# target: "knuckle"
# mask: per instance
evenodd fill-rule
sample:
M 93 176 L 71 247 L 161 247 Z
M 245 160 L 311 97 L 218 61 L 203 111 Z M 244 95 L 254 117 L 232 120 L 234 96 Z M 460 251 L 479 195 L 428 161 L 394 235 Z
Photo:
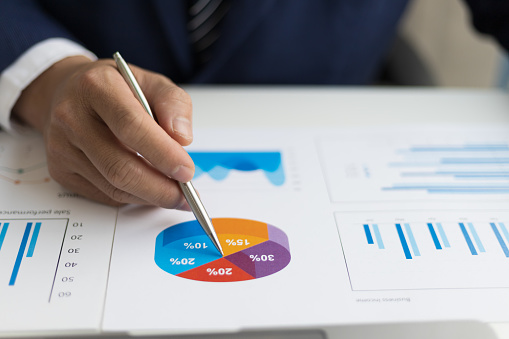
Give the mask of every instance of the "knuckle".
M 74 81 L 75 87 L 75 91 L 79 94 L 78 97 L 85 98 L 92 98 L 99 94 L 108 93 L 112 91 L 114 86 L 110 84 L 114 83 L 113 79 L 118 76 L 118 72 L 113 68 L 107 65 L 100 63 L 95 63 L 94 67 L 90 67 L 75 75 Z
M 76 76 L 74 89 L 76 94 L 78 94 L 78 97 L 85 98 L 94 97 L 94 93 L 96 93 L 98 87 L 103 81 L 100 80 L 101 75 L 97 72 L 95 68 L 93 68 L 84 71 Z
M 59 139 L 51 136 L 46 138 L 45 142 L 46 144 L 46 153 L 48 165 L 56 165 L 61 167 L 65 167 L 69 162 L 66 158 L 67 152 L 68 154 L 65 144 Z
M 192 105 L 192 101 L 190 95 L 185 91 L 181 88 L 176 86 L 172 86 L 168 91 L 168 94 L 171 99 L 178 102 L 182 103 L 186 105 Z
M 53 106 L 51 117 L 51 124 L 57 126 L 63 127 L 67 130 L 73 131 L 77 129 L 78 125 L 75 113 L 74 105 L 71 99 L 67 99 L 60 101 Z
M 105 171 L 107 180 L 113 185 L 114 189 L 109 196 L 113 196 L 113 194 L 120 195 L 116 191 L 117 188 L 123 191 L 128 190 L 135 190 L 139 186 L 141 178 L 143 177 L 142 169 L 132 162 L 128 160 L 122 159 L 116 159 L 118 160 L 110 161 L 106 166 Z
M 131 196 L 130 194 L 120 189 L 115 187 L 111 187 L 109 191 L 107 193 L 111 200 L 110 203 L 112 205 L 116 204 L 119 205 L 123 204 L 128 203 Z
M 116 113 L 116 123 L 117 137 L 121 140 L 130 140 L 136 144 L 143 140 L 143 139 L 147 137 L 147 131 L 144 132 L 143 123 L 143 118 L 141 115 L 133 114 L 131 112 L 124 110 Z
M 101 84 L 104 83 L 104 79 L 105 71 L 103 67 L 93 67 L 87 69 L 80 73 L 77 77 L 77 83 L 80 88 L 85 90 L 88 89 L 95 88 Z
M 65 174 L 64 176 L 59 166 L 56 165 L 52 162 L 48 162 L 48 172 L 51 178 L 57 182 L 58 183 L 64 185 L 65 183 Z

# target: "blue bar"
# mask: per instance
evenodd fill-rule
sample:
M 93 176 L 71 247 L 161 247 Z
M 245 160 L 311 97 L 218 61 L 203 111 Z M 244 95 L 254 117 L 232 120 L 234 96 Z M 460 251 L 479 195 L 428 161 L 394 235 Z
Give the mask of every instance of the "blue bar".
M 412 259 L 412 258 L 407 242 L 400 224 L 395 224 L 398 234 L 405 256 L 406 259 Z
M 470 250 L 472 255 L 477 255 L 477 252 L 463 223 L 459 223 L 459 225 L 465 239 Z
M 472 223 L 468 223 L 468 225 L 469 229 L 472 234 L 475 241 L 480 252 L 485 252 L 485 249 Z
M 2 246 L 8 229 L 9 225 L 9 223 L 4 223 L 2 230 L 0 234 L 0 251 Z
M 441 250 L 442 248 L 437 236 L 437 235 L 432 224 L 433 223 L 427 223 L 428 228 L 435 246 L 435 247 L 437 250 Z
M 39 233 L 41 225 L 40 221 L 35 224 L 34 232 L 33 230 L 32 236 L 28 250 L 26 257 L 32 257 L 35 248 Z
M 470 152 L 471 151 L 481 152 L 504 151 L 509 151 L 509 146 L 500 144 L 502 145 L 476 145 L 454 146 L 435 146 L 411 147 L 409 150 L 412 152 L 455 152 L 457 151 L 462 152 L 466 151 Z
M 406 223 L 404 225 L 412 248 L 415 256 L 420 256 L 420 252 L 414 237 L 413 233 L 411 229 L 410 224 Z
M 502 231 L 507 242 L 509 243 L 509 233 L 505 225 L 505 224 L 500 222 L 499 225 L 502 230 Z
M 436 223 L 436 225 L 438 229 L 440 236 L 444 245 L 444 247 L 450 247 L 450 244 L 446 235 L 443 228 L 441 223 Z
M 497 175 L 503 176 L 505 175 L 509 175 L 509 171 L 437 171 L 436 174 L 447 175 L 484 175 L 488 176 Z
M 385 249 L 384 244 L 377 224 L 373 224 L 373 229 L 378 246 L 379 249 Z
M 424 190 L 430 193 L 460 194 L 505 194 L 509 193 L 509 187 L 505 186 L 488 186 L 472 185 L 468 186 L 440 185 L 419 185 L 413 184 L 411 185 L 396 185 L 392 187 L 382 187 L 382 191 L 397 191 L 420 190 Z
M 426 184 L 411 183 L 405 184 L 395 184 L 390 188 L 395 189 L 455 189 L 509 189 L 509 185 L 505 184 L 476 183 L 468 184 L 462 183 L 448 183 Z
M 400 173 L 400 176 L 405 177 L 438 177 L 451 176 L 455 178 L 486 178 L 490 179 L 497 178 L 509 178 L 509 172 L 492 172 L 488 171 L 478 172 L 472 171 L 474 172 L 464 171 L 437 171 L 435 172 L 404 172 Z
M 435 167 L 440 165 L 440 162 L 436 161 L 432 162 L 428 161 L 429 162 L 392 162 L 387 165 L 390 167 L 432 167 L 430 166 Z
M 15 262 L 15 263 L 11 277 L 9 282 L 9 286 L 13 286 L 15 283 L 24 253 L 26 247 L 32 224 L 30 221 L 26 226 L 22 240 L 20 246 Z
M 368 244 L 374 244 L 373 240 L 369 227 L 369 225 L 365 224 L 363 225 L 366 236 Z
M 426 191 L 429 193 L 452 194 L 507 194 L 509 193 L 509 189 L 428 189 Z
M 509 158 L 495 158 L 491 157 L 493 158 L 444 158 L 440 160 L 441 165 L 442 164 L 455 164 L 459 165 L 480 164 L 509 164 Z
M 484 178 L 488 179 L 505 178 L 509 178 L 509 174 L 489 174 L 491 175 L 485 174 L 457 174 L 453 176 L 456 178 Z
M 496 227 L 495 223 L 490 223 L 490 224 L 495 235 L 506 257 L 509 257 L 509 250 L 503 239 L 498 230 Z

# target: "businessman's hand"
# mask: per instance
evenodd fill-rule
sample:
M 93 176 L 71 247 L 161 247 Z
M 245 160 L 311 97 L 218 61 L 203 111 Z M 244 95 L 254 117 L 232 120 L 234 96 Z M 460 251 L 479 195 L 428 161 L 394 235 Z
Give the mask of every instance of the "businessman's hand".
M 192 104 L 189 96 L 166 77 L 134 66 L 131 67 L 158 120 L 159 125 L 145 112 L 118 71 L 113 60 L 101 60 L 93 62 L 84 57 L 78 56 L 61 60 L 43 73 L 24 90 L 13 109 L 13 115 L 42 132 L 45 141 L 50 175 L 58 182 L 67 188 L 93 200 L 112 205 L 128 203 L 151 204 L 167 208 L 189 209 L 175 180 L 186 182 L 192 179 L 194 172 L 194 163 L 182 146 L 190 144 L 192 140 Z

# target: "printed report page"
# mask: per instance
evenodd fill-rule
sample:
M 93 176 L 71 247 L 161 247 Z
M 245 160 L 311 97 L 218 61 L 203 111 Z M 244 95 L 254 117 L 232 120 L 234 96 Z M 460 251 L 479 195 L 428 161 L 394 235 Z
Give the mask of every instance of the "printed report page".
M 26 135 L 20 138 L 0 133 L 0 188 L 3 192 L 0 213 L 0 297 L 0 336 L 8 337 L 14 335 L 128 333 L 135 335 L 166 333 L 202 333 L 283 328 L 305 328 L 347 324 L 398 323 L 457 320 L 509 322 L 509 212 L 506 207 L 509 200 L 509 130 L 495 126 L 483 128 L 424 128 L 404 126 L 387 129 L 206 129 L 197 131 L 193 145 L 187 149 L 197 168 L 193 182 L 210 214 L 225 255 L 218 253 L 191 213 L 145 206 L 127 206 L 117 209 L 90 202 L 62 188 L 49 177 L 40 135 Z
M 120 210 L 115 240 L 105 312 L 104 331 L 126 331 L 133 333 L 179 333 L 318 326 L 329 324 L 387 323 L 454 320 L 505 321 L 509 320 L 509 261 L 507 223 L 509 189 L 507 185 L 509 145 L 509 131 L 495 127 L 483 129 L 420 128 L 407 126 L 380 131 L 370 129 L 292 130 L 204 130 L 196 133 L 199 137 L 188 150 L 196 165 L 195 184 L 212 218 L 225 253 L 222 257 L 200 230 L 191 213 L 134 207 Z

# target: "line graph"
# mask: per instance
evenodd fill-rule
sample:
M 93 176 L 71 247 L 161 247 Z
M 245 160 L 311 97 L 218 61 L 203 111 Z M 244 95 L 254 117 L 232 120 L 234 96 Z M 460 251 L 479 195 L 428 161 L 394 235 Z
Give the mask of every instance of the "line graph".
M 15 185 L 35 185 L 47 183 L 51 181 L 47 168 L 47 164 L 43 145 L 40 141 L 40 136 L 34 133 L 29 133 L 17 136 L 5 134 L 0 134 L 0 181 L 6 182 Z

